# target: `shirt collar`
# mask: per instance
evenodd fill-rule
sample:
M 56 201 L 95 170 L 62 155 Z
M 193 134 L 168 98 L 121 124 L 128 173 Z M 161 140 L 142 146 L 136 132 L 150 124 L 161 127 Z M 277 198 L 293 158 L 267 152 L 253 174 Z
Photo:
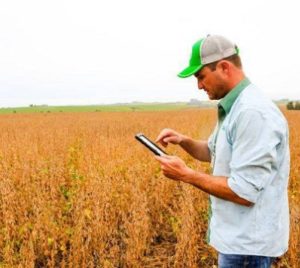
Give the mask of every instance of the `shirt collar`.
M 223 109 L 226 115 L 229 113 L 232 106 L 235 101 L 241 92 L 250 84 L 251 84 L 250 80 L 247 78 L 245 78 L 235 86 L 223 99 L 219 102 L 218 107 Z

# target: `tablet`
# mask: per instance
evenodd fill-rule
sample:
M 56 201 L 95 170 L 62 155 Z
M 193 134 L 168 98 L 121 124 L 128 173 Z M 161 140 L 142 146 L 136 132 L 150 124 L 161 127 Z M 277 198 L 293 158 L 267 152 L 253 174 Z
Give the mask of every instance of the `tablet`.
M 153 142 L 149 139 L 143 134 L 141 133 L 139 133 L 135 135 L 135 138 L 145 146 L 156 155 L 160 156 L 165 155 L 167 155 L 168 154 L 164 151 Z

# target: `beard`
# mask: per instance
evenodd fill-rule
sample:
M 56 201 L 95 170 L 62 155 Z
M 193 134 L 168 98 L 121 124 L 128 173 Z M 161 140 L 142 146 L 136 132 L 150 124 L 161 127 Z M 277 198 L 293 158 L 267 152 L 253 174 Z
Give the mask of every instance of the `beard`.
M 222 82 L 223 83 L 218 83 L 213 87 L 215 88 L 210 89 L 206 89 L 206 92 L 210 100 L 219 100 L 226 96 L 229 91 L 227 86 Z

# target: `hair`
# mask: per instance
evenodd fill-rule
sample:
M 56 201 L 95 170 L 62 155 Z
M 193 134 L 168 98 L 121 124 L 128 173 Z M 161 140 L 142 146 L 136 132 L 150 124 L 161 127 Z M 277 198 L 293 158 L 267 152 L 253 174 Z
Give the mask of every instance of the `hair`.
M 237 54 L 233 54 L 235 55 L 232 55 L 228 57 L 222 59 L 218 61 L 213 62 L 205 65 L 207 67 L 212 71 L 215 71 L 216 69 L 217 64 L 222 60 L 226 60 L 232 62 L 236 67 L 240 69 L 242 68 L 242 64 L 240 56 Z

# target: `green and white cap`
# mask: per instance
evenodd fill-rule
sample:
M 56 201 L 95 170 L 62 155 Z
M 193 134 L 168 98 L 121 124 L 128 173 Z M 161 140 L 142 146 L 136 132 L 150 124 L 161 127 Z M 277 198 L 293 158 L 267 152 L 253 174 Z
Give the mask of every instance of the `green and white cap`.
M 205 65 L 225 58 L 239 53 L 237 46 L 223 36 L 215 35 L 208 35 L 208 36 L 198 41 L 194 44 L 192 48 L 192 52 L 189 63 L 189 66 L 182 71 L 178 75 L 179 77 L 184 78 L 188 77 L 194 74 L 200 70 Z

